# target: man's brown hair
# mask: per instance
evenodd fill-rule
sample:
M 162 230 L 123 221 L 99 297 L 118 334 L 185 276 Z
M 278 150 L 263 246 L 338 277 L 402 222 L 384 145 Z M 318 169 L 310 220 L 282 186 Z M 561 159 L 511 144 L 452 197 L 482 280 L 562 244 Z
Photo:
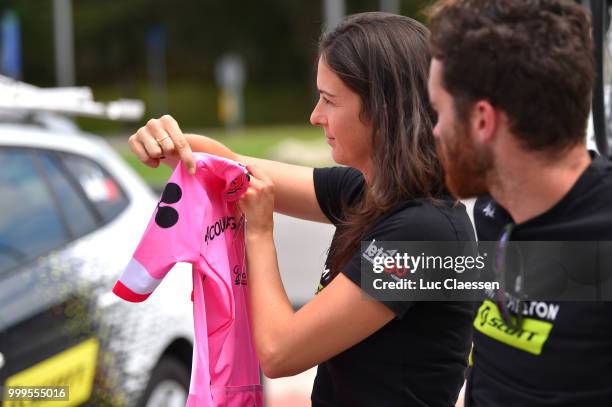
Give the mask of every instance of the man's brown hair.
M 583 142 L 591 103 L 591 95 L 595 74 L 590 18 L 586 10 L 575 2 L 559 0 L 449 0 L 440 2 L 432 9 L 430 45 L 433 57 L 442 61 L 443 71 L 442 84 L 454 98 L 457 115 L 463 120 L 476 100 L 486 100 L 507 114 L 510 122 L 510 130 L 521 140 L 524 147 L 534 150 L 565 148 Z

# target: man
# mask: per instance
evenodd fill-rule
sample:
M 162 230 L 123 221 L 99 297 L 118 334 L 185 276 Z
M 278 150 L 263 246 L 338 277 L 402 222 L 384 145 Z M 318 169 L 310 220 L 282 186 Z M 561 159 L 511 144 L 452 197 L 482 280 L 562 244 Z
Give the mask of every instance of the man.
M 612 241 L 612 164 L 586 150 L 585 139 L 591 93 L 595 74 L 589 17 L 582 7 L 573 2 L 557 0 L 454 0 L 440 3 L 433 12 L 431 44 L 434 58 L 431 65 L 429 88 L 431 103 L 438 113 L 438 121 L 434 130 L 450 190 L 460 198 L 480 196 L 475 206 L 475 220 L 479 240 L 547 241 Z M 603 302 L 562 302 L 530 301 L 521 309 L 522 323 L 501 318 L 500 314 L 516 315 L 517 309 L 501 309 L 492 298 L 483 302 L 474 321 L 472 364 L 468 377 L 465 403 L 469 406 L 595 406 L 612 405 L 612 304 Z M 521 332 L 509 327 L 511 323 L 520 325 Z

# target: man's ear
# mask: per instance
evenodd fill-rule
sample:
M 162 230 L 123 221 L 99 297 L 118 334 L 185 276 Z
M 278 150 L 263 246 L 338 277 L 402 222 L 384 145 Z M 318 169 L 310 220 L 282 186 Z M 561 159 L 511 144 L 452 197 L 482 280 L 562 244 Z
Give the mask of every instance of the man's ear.
M 474 142 L 478 144 L 488 144 L 492 142 L 497 132 L 498 127 L 500 123 L 499 111 L 489 102 L 485 100 L 481 100 L 474 103 L 470 113 L 470 118 L 471 132 L 474 138 Z

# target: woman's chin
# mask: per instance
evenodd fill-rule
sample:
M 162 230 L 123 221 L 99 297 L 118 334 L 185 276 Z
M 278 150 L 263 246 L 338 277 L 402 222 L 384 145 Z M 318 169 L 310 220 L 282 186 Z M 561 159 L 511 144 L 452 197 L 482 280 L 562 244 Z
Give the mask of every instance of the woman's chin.
M 331 152 L 331 156 L 334 162 L 341 165 L 346 165 L 341 154 L 340 155 L 336 149 L 337 148 L 332 147 Z

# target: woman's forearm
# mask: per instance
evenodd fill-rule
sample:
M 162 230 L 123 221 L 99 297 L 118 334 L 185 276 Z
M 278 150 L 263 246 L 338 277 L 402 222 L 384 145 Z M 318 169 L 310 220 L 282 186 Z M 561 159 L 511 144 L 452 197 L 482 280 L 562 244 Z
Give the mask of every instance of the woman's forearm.
M 216 155 L 236 161 L 248 166 L 257 165 L 271 178 L 276 188 L 276 194 L 275 211 L 291 216 L 313 221 L 329 223 L 329 221 L 321 211 L 315 196 L 313 180 L 313 168 L 289 164 L 276 161 L 242 155 L 236 153 L 220 142 L 208 137 L 194 134 L 184 134 L 192 150 L 198 152 L 204 152 Z M 174 166 L 176 162 L 169 163 L 167 165 Z
M 233 160 L 238 162 L 238 155 L 222 143 L 206 136 L 194 134 L 185 134 L 185 138 L 186 138 L 191 148 L 195 152 L 204 152 Z
M 282 364 L 287 350 L 287 334 L 286 329 L 291 318 L 295 314 L 284 289 L 278 268 L 277 258 L 272 233 L 264 236 L 247 233 L 247 256 L 251 317 L 256 350 L 263 370 L 268 375 L 276 370 L 278 365 Z

